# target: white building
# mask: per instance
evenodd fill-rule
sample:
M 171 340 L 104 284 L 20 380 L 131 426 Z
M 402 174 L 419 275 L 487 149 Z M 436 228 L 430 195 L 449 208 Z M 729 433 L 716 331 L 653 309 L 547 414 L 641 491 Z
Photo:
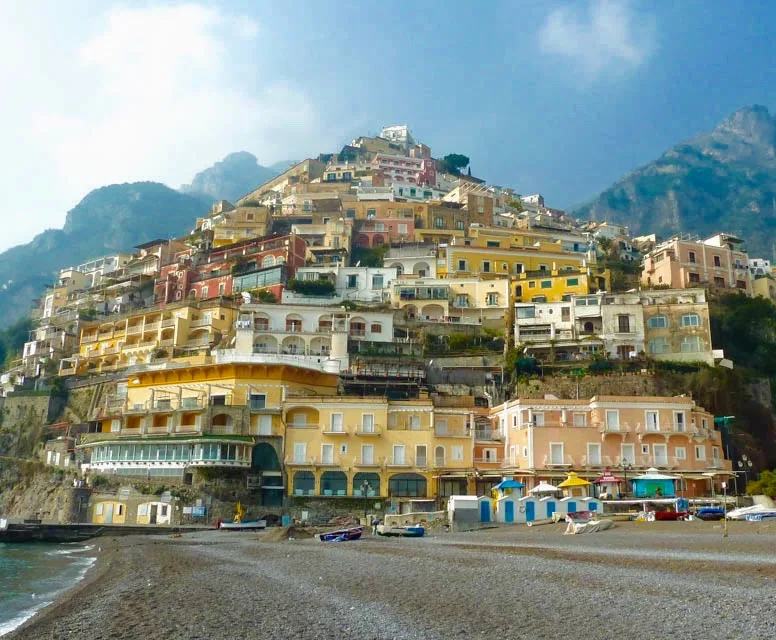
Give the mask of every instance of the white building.
M 327 300 L 329 304 L 346 300 L 368 303 L 380 303 L 390 298 L 389 291 L 397 275 L 396 268 L 374 267 L 349 267 L 334 265 L 335 266 L 305 267 L 297 269 L 296 278 L 303 281 L 314 281 L 323 280 L 331 282 L 335 288 L 335 295 Z M 310 296 L 304 296 L 288 290 L 284 290 L 282 303 L 303 302 L 308 305 Z
M 406 149 L 417 144 L 407 125 L 392 125 L 383 128 L 380 133 L 380 137 L 395 143 L 400 144 Z
M 120 253 L 98 258 L 81 264 L 76 267 L 62 270 L 60 273 L 60 278 L 66 277 L 66 272 L 76 271 L 84 275 L 83 287 L 87 289 L 99 285 L 105 275 L 109 274 L 118 270 L 125 266 L 134 258 L 133 254 L 123 253 Z
M 559 361 L 584 359 L 599 354 L 614 358 L 629 359 L 645 351 L 645 335 L 643 315 L 639 295 L 634 293 L 614 294 L 599 293 L 594 295 L 580 296 L 570 296 L 568 301 L 549 303 L 519 303 L 515 305 L 515 343 L 523 346 L 527 354 L 535 355 L 541 359 L 551 358 Z
M 348 341 L 379 342 L 392 342 L 394 333 L 392 312 L 375 312 L 349 311 L 339 306 L 326 307 L 292 304 L 246 304 L 241 307 L 239 319 L 236 323 L 236 333 L 234 357 L 238 359 L 245 354 L 255 354 L 259 356 L 286 356 L 303 362 L 307 360 L 317 362 L 327 370 L 347 370 L 349 366 Z M 228 357 L 229 353 L 221 352 L 223 357 Z
M 389 248 L 384 259 L 384 266 L 395 269 L 398 277 L 437 278 L 437 250 L 432 246 L 424 244 L 413 244 Z
M 750 271 L 753 277 L 760 276 L 768 276 L 772 275 L 771 263 L 769 260 L 761 259 L 749 259 L 749 265 Z

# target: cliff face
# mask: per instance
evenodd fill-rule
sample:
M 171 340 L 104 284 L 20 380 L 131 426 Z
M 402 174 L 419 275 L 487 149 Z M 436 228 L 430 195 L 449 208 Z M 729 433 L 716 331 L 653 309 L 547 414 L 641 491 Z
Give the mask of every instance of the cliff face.
M 742 236 L 747 242 L 750 255 L 772 258 L 776 255 L 776 119 L 763 106 L 751 106 L 738 110 L 712 130 L 673 147 L 656 160 L 630 173 L 573 213 L 579 217 L 600 220 L 609 220 L 628 225 L 634 235 L 649 233 L 667 236 L 680 232 L 692 232 L 702 236 L 724 231 Z
M 225 199 L 234 202 L 257 187 L 285 170 L 285 163 L 279 163 L 270 167 L 259 165 L 255 156 L 248 152 L 242 151 L 229 154 L 223 160 L 200 172 L 195 176 L 190 184 L 181 186 L 181 192 L 191 194 L 200 194 L 215 200 Z

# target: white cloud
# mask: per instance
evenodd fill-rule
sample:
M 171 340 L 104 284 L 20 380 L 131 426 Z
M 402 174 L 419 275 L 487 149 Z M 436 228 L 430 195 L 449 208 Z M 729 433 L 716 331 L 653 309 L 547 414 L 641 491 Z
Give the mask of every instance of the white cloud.
M 281 80 L 268 81 L 258 91 L 248 91 L 232 72 L 252 53 L 262 28 L 252 20 L 195 4 L 111 9 L 97 31 L 76 52 L 73 71 L 81 91 L 75 107 L 62 108 L 63 101 L 33 113 L 30 137 L 45 149 L 52 160 L 69 207 L 91 189 L 105 184 L 145 179 L 160 180 L 175 187 L 191 178 L 194 173 L 232 151 L 244 149 L 255 152 L 261 162 L 268 163 L 324 149 L 336 142 L 336 134 L 329 130 L 327 141 L 316 106 L 302 90 Z M 260 60 L 250 59 L 257 77 L 273 77 L 272 69 L 263 67 Z
M 586 4 L 578 4 L 556 9 L 549 13 L 539 32 L 539 45 L 542 52 L 563 58 L 571 62 L 576 72 L 581 73 L 584 80 L 590 82 L 604 76 L 618 75 L 637 68 L 648 60 L 655 48 L 655 31 L 653 18 L 637 13 L 632 2 L 625 0 L 591 0 Z

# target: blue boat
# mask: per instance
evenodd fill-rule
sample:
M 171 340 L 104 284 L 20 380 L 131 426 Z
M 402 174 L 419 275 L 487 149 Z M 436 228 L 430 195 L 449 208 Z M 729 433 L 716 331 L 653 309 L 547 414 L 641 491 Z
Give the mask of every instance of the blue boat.
M 333 542 L 340 542 L 356 540 L 360 539 L 364 531 L 363 525 L 358 527 L 354 527 L 318 534 L 317 537 L 320 541 Z
M 425 527 L 418 525 L 394 526 L 379 525 L 377 529 L 377 534 L 386 537 L 423 537 L 425 533 Z

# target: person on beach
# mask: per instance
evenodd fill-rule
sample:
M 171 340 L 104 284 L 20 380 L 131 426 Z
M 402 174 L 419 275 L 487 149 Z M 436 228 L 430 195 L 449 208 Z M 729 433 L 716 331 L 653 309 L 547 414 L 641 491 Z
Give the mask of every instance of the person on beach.
M 378 526 L 380 522 L 379 518 L 374 518 L 372 522 L 372 534 L 377 536 Z

